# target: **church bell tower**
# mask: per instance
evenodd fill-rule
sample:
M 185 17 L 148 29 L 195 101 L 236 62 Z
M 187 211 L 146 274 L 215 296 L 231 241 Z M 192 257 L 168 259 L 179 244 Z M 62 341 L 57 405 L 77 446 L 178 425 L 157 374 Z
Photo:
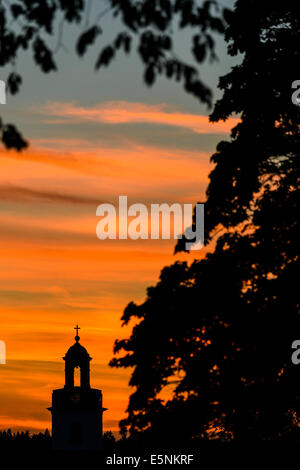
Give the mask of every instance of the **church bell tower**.
M 65 386 L 61 389 L 53 390 L 52 397 L 52 406 L 50 409 L 52 416 L 52 437 L 54 450 L 67 451 L 98 451 L 102 450 L 103 441 L 102 438 L 102 416 L 105 409 L 102 406 L 102 391 L 90 387 L 90 364 L 91 358 L 86 350 L 80 343 L 80 338 L 78 335 L 79 326 L 75 326 L 77 333 L 75 337 L 75 342 L 69 349 L 64 357 L 65 365 Z M 74 372 L 78 367 L 80 371 L 80 385 L 75 386 L 74 379 Z

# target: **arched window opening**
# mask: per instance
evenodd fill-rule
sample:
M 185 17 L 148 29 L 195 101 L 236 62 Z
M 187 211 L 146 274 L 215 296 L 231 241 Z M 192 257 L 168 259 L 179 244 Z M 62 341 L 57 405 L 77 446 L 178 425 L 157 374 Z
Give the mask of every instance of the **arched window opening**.
M 80 387 L 81 385 L 81 371 L 80 367 L 75 367 L 74 370 L 74 387 Z

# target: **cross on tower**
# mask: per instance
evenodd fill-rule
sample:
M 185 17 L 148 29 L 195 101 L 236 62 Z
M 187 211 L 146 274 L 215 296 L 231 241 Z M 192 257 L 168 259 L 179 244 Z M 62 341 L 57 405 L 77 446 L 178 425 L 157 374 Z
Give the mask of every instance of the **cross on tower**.
M 78 331 L 80 328 L 78 325 L 78 323 L 74 329 L 76 330 L 76 337 L 80 337 L 78 335 Z

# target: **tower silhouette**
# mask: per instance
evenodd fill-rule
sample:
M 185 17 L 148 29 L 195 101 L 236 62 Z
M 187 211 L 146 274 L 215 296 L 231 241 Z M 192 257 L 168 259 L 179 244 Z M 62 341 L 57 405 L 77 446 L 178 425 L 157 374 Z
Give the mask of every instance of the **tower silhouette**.
M 102 407 L 102 391 L 90 388 L 90 364 L 91 358 L 86 350 L 80 343 L 80 338 L 78 334 L 79 327 L 75 326 L 77 333 L 75 337 L 75 342 L 69 349 L 64 357 L 65 365 L 65 384 L 63 389 L 53 390 L 52 397 L 52 405 L 49 409 L 52 415 L 52 432 L 53 448 L 56 450 L 68 451 L 81 450 L 96 451 L 101 450 L 103 445 L 102 436 L 103 431 L 102 422 L 103 411 L 106 409 Z M 74 376 L 75 368 L 80 368 L 80 386 L 74 386 Z

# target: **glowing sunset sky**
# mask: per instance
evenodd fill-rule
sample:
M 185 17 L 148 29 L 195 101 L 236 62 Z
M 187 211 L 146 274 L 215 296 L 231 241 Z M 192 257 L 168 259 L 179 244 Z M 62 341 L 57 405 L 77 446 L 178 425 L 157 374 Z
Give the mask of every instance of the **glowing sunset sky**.
M 91 386 L 103 389 L 104 405 L 109 409 L 104 416 L 105 430 L 117 430 L 117 423 L 124 415 L 130 390 L 128 386 L 129 371 L 110 369 L 107 364 L 111 358 L 114 340 L 129 333 L 120 327 L 121 313 L 129 301 L 143 302 L 147 286 L 156 283 L 161 267 L 178 259 L 192 260 L 191 256 L 173 256 L 174 241 L 126 240 L 99 241 L 96 236 L 96 208 L 101 202 L 117 203 L 119 195 L 127 195 L 130 203 L 174 202 L 193 203 L 204 199 L 210 166 L 209 159 L 218 141 L 226 137 L 234 121 L 209 125 L 206 109 L 182 91 L 180 86 L 162 79 L 153 89 L 143 86 L 141 66 L 136 58 L 122 58 L 100 74 L 92 71 L 93 55 L 82 61 L 70 54 L 59 52 L 60 72 L 44 77 L 27 57 L 20 63 L 20 71 L 24 76 L 24 85 L 19 96 L 8 98 L 8 104 L 0 108 L 4 121 L 16 123 L 30 143 L 29 149 L 20 154 L 0 148 L 0 221 L 1 225 L 0 264 L 0 339 L 7 343 L 7 365 L 0 365 L 0 428 L 40 430 L 50 426 L 50 414 L 46 409 L 50 404 L 52 389 L 63 387 L 65 362 L 61 359 L 74 341 L 74 327 L 77 322 L 81 327 L 81 341 L 93 358 L 91 365 Z M 224 46 L 220 44 L 220 63 L 203 71 L 204 77 L 215 90 L 218 76 L 227 72 L 229 63 L 224 54 Z

